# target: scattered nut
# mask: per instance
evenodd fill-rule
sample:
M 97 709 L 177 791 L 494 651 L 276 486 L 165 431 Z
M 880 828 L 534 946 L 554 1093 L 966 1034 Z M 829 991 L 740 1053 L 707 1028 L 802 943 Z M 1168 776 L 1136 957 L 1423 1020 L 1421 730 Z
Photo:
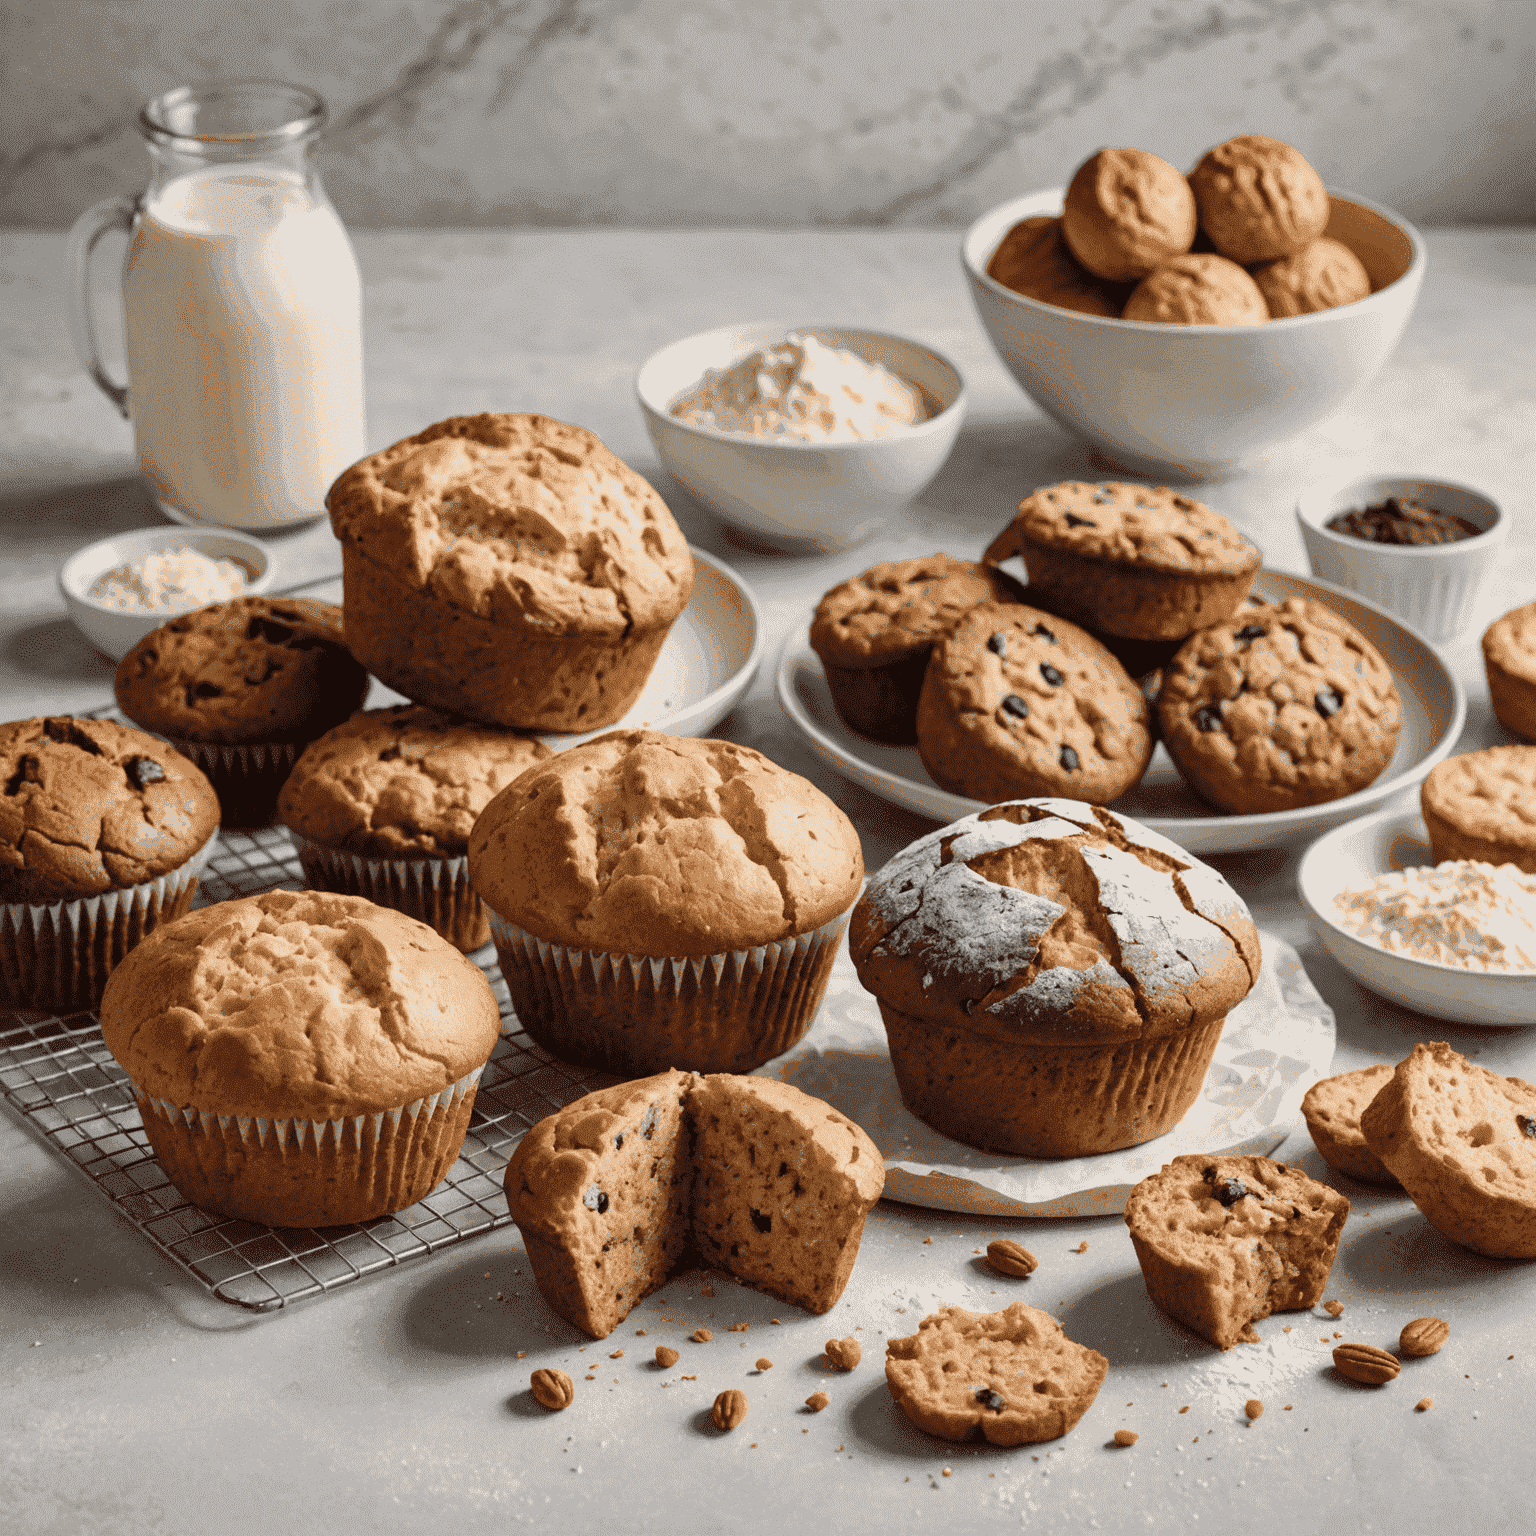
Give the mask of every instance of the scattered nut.
M 716 1427 L 723 1431 L 733 1430 L 747 1417 L 748 1402 L 744 1393 L 738 1389 L 728 1389 L 718 1394 L 713 1404 L 711 1415 Z
M 1417 1402 L 1415 1411 L 1424 1412 L 1433 1408 L 1434 1402 L 1432 1398 L 1428 1397 L 1424 1397 Z
M 677 1363 L 680 1357 L 678 1351 L 665 1345 L 658 1345 L 655 1350 L 655 1357 L 657 1364 L 665 1369 L 669 1369 Z
M 1338 1345 L 1333 1351 L 1334 1366 L 1341 1374 L 1355 1381 L 1370 1385 L 1380 1385 L 1397 1378 L 1401 1368 L 1399 1360 L 1387 1351 L 1368 1345 L 1352 1343 Z
M 1399 1344 L 1402 1353 L 1416 1357 L 1424 1357 L 1437 1353 L 1448 1340 L 1449 1328 L 1446 1322 L 1437 1318 L 1422 1317 L 1407 1323 L 1400 1333 Z
M 1344 1304 L 1335 1298 L 1330 1298 L 1323 1303 L 1323 1309 L 1331 1315 L 1334 1319 L 1338 1319 L 1344 1311 Z
M 825 1392 L 818 1391 L 805 1400 L 805 1405 L 813 1412 L 818 1413 L 822 1411 L 828 1406 L 830 1399 Z
M 1250 1422 L 1258 1419 L 1264 1413 L 1264 1406 L 1263 1401 L 1255 1398 L 1247 1401 L 1245 1405 L 1245 1410 L 1247 1418 Z
M 772 1369 L 774 1363 L 769 1359 L 765 1357 L 757 1360 L 755 1364 L 758 1371 L 766 1371 Z
M 851 1371 L 859 1365 L 862 1353 L 859 1341 L 851 1335 L 842 1339 L 828 1340 L 825 1346 L 825 1353 L 830 1362 L 840 1370 Z
M 570 1405 L 574 1399 L 574 1385 L 571 1377 L 562 1370 L 544 1368 L 535 1371 L 529 1380 L 532 1393 L 539 1405 L 553 1411 L 562 1410 Z
M 986 1260 L 990 1268 L 999 1273 L 1014 1277 L 1029 1276 L 1038 1266 L 1038 1259 L 1014 1240 L 999 1239 L 988 1243 L 986 1251 Z
M 1114 1432 L 1113 1440 L 1117 1446 L 1128 1447 L 1137 1443 L 1139 1437 L 1137 1433 L 1128 1429 L 1119 1429 Z
M 690 1337 L 692 1341 L 701 1343 L 712 1341 L 713 1337 L 712 1331 L 706 1328 L 701 1327 L 696 1329 Z

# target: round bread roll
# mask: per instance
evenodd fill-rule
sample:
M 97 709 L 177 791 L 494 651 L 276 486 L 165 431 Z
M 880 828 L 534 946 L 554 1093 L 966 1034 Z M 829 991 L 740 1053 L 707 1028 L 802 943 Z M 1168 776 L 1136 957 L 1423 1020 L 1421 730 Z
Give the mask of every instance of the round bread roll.
M 1218 252 L 1236 262 L 1247 264 L 1272 261 L 1298 253 L 1325 232 L 1331 212 L 1329 196 L 1320 177 L 1296 148 L 1261 135 L 1244 135 L 1209 150 L 1188 178 L 1198 207 L 1200 224 Z
M 1263 294 L 1252 277 L 1241 267 L 1219 255 L 1191 253 L 1167 259 L 1139 283 L 1127 301 L 1121 318 L 1141 322 L 1198 325 L 1248 325 L 1268 322 L 1270 315 Z
M 1499 618 L 1484 633 L 1481 644 L 1491 706 L 1496 717 L 1507 730 L 1527 741 L 1536 741 L 1536 602 L 1517 607 Z
M 1312 242 L 1296 254 L 1257 267 L 1252 275 L 1265 300 L 1270 316 L 1277 319 L 1317 312 L 1358 301 L 1371 295 L 1371 282 L 1365 268 L 1354 252 L 1338 241 L 1323 237 Z
M 1020 222 L 1005 235 L 987 265 L 987 275 L 1009 289 L 1033 300 L 1106 318 L 1118 318 L 1130 288 L 1123 284 L 1112 284 L 1090 274 L 1076 261 L 1062 234 L 1061 218 L 1035 215 Z
M 1077 169 L 1067 191 L 1062 216 L 1062 233 L 1073 254 L 1090 273 L 1116 282 L 1141 278 L 1166 258 L 1189 250 L 1197 231 L 1197 208 L 1188 181 L 1173 165 L 1153 154 L 1139 149 L 1111 148 L 1100 150 Z

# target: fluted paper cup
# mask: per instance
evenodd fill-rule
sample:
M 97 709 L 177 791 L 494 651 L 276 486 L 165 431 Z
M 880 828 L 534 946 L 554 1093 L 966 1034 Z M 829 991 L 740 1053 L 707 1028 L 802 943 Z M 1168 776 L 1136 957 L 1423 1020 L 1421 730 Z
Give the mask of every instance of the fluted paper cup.
M 277 798 L 306 742 L 229 745 L 184 740 L 167 736 L 171 745 L 194 763 L 210 780 L 220 800 L 223 825 L 245 827 L 266 825 L 274 820 Z

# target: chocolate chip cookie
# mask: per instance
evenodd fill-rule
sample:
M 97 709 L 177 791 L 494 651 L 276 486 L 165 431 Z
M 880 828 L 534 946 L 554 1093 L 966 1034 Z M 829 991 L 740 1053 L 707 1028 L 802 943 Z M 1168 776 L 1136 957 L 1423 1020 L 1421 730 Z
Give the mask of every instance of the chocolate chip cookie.
M 1056 795 L 1103 805 L 1111 802 L 1141 780 L 1153 751 L 1149 709 L 1140 689 L 1110 652 L 1076 625 L 1028 605 L 992 603 L 973 609 L 933 651 L 918 706 L 918 746 L 923 763 L 940 787 L 990 804 L 1019 797 Z
M 1292 597 L 1282 603 L 1253 607 L 1191 637 L 1165 669 L 1156 707 L 1161 735 L 1173 761 L 1193 789 L 1218 808 L 1241 815 L 1279 811 L 1336 800 L 1371 784 L 1390 763 L 1401 727 L 1402 706 L 1389 667 L 1372 645 L 1343 618 L 1317 602 Z

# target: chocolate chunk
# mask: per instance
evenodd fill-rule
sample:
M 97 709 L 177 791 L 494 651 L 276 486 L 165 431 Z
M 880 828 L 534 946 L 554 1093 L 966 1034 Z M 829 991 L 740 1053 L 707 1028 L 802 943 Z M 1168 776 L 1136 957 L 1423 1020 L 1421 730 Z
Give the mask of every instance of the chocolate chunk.
M 1051 686 L 1061 686 L 1064 682 L 1064 676 L 1058 670 L 1048 663 L 1041 663 L 1039 669 L 1042 677 Z
M 772 1228 L 772 1213 L 766 1214 L 760 1212 L 755 1209 L 749 1208 L 750 1219 L 756 1230 L 760 1233 L 770 1233 Z
M 22 784 L 27 782 L 36 783 L 40 782 L 38 776 L 40 766 L 38 758 L 31 754 L 26 754 L 21 757 L 17 768 L 5 785 L 3 793 L 7 796 L 14 796 L 18 794 Z
M 1030 712 L 1027 702 L 1017 694 L 1010 693 L 1003 698 L 1002 707 L 1005 712 L 1020 719 L 1028 718 Z
M 998 1412 L 1004 1411 L 1008 1405 L 1006 1399 L 996 1391 L 990 1388 L 983 1387 L 976 1390 L 974 1395 L 975 1401 L 992 1410 Z
M 1091 520 L 1080 517 L 1075 514 L 1067 512 L 1065 518 L 1068 527 L 1097 527 Z
M 73 745 L 93 755 L 101 755 L 101 750 L 74 719 L 66 717 L 45 719 L 44 724 L 44 734 L 51 740 L 57 743 Z
M 246 633 L 248 639 L 262 639 L 271 644 L 283 644 L 292 638 L 294 631 L 291 627 L 260 615 L 256 615 L 249 620 Z
M 1477 536 L 1483 531 L 1470 521 L 1455 514 L 1443 513 L 1411 497 L 1388 497 L 1380 504 L 1337 514 L 1323 525 L 1329 530 L 1366 541 L 1403 546 L 1422 546 L 1437 545 Z
M 1516 1123 L 1525 1136 L 1536 1139 L 1536 1118 L 1524 1115 L 1516 1115 Z
M 144 756 L 135 756 L 125 764 L 126 775 L 134 788 L 142 790 L 152 783 L 162 782 L 167 778 L 164 769 L 155 759 Z
M 1079 758 L 1075 750 L 1070 745 L 1063 745 L 1060 750 L 1059 757 L 1060 766 L 1066 771 L 1076 771 L 1079 767 Z
M 655 1105 L 647 1107 L 642 1123 L 641 1132 L 643 1139 L 652 1139 L 658 1121 L 659 1113 Z
M 606 1213 L 609 1207 L 609 1196 L 595 1184 L 585 1192 L 583 1199 L 584 1207 L 601 1215 Z
M 1330 687 L 1325 687 L 1317 692 L 1315 696 L 1315 706 L 1318 713 L 1322 718 L 1328 718 L 1340 711 L 1343 706 L 1343 698 L 1338 692 Z
M 1247 1197 L 1251 1193 L 1241 1181 L 1235 1180 L 1213 1181 L 1212 1187 L 1215 1198 L 1225 1207 L 1230 1207 L 1242 1198 Z
M 1239 641 L 1251 641 L 1264 636 L 1267 632 L 1263 625 L 1256 624 L 1246 624 L 1236 631 L 1234 638 Z
M 989 651 L 1001 658 L 1006 656 L 1007 644 L 1006 636 L 999 632 L 990 636 L 986 643 Z
M 1045 626 L 1037 623 L 1031 632 L 1032 635 L 1045 638 L 1051 644 L 1059 644 L 1055 634 Z
M 615 1134 L 614 1143 L 615 1150 L 622 1150 L 623 1140 L 623 1133 Z
M 223 692 L 220 686 L 207 680 L 203 680 L 189 686 L 186 691 L 186 701 L 189 707 L 193 707 L 198 700 L 221 697 Z
M 1194 718 L 1198 730 L 1205 732 L 1218 732 L 1224 729 L 1220 705 L 1213 702 L 1201 706 L 1195 711 Z

